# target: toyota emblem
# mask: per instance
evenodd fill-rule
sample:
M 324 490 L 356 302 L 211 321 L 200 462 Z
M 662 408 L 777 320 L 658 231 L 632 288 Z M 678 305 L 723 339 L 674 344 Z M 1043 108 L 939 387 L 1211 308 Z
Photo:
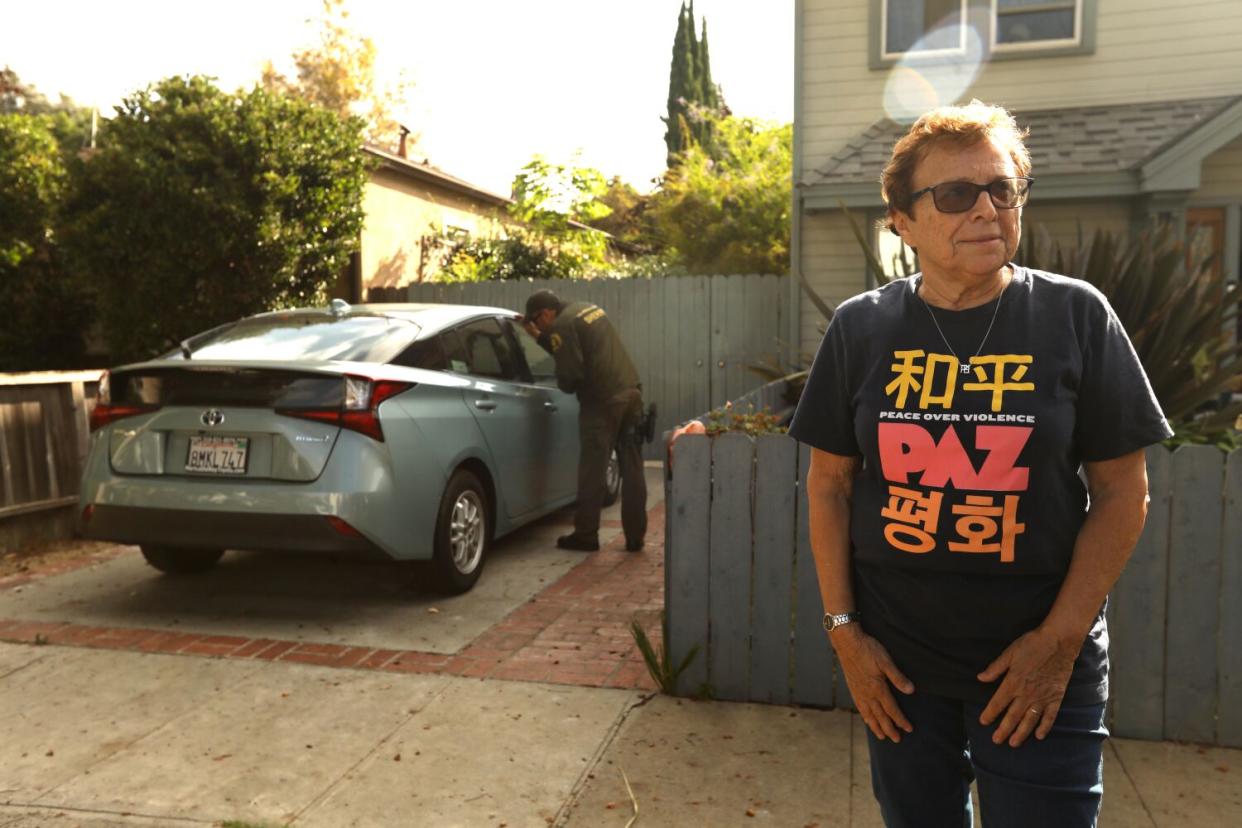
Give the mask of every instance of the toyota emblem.
M 221 425 L 225 419 L 223 413 L 217 409 L 210 409 L 203 412 L 200 418 L 203 425 L 211 427 Z

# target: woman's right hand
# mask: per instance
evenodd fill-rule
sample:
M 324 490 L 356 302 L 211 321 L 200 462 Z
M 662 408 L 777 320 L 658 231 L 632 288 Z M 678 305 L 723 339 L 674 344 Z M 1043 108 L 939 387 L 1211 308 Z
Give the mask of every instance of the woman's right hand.
M 914 692 L 913 683 L 897 668 L 887 651 L 880 642 L 868 635 L 856 624 L 846 624 L 829 634 L 855 705 L 864 722 L 879 740 L 889 739 L 900 743 L 902 731 L 910 733 L 914 728 L 902 712 L 891 690 L 890 684 L 908 696 Z

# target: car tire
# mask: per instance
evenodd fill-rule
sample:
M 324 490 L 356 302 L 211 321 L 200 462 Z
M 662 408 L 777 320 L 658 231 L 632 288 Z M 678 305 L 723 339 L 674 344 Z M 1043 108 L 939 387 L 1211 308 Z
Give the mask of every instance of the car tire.
M 432 587 L 438 592 L 455 595 L 469 591 L 479 579 L 484 566 L 491 539 L 491 507 L 486 489 L 472 472 L 459 468 L 451 477 L 443 495 L 438 512 L 434 538 L 433 557 L 427 568 Z
M 620 496 L 621 482 L 619 456 L 615 448 L 610 455 L 605 476 L 605 494 L 602 506 L 607 507 L 616 503 Z
M 204 572 L 214 567 L 224 554 L 223 550 L 178 548 L 174 547 L 143 545 L 141 551 L 148 564 L 162 572 L 170 574 L 188 574 Z

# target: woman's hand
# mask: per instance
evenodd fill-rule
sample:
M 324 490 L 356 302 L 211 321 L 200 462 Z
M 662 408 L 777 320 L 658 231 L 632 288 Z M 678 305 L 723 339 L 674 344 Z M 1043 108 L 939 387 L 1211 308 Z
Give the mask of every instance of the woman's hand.
M 857 624 L 847 624 L 832 632 L 830 638 L 839 660 L 850 692 L 860 715 L 865 723 L 879 740 L 889 739 L 900 743 L 902 731 L 909 733 L 913 731 L 913 727 L 901 711 L 890 688 L 890 684 L 907 695 L 914 692 L 914 686 L 894 664 L 886 649 L 875 639 L 865 634 Z
M 991 739 L 998 745 L 1007 740 L 1011 747 L 1018 748 L 1033 732 L 1040 741 L 1048 735 L 1058 714 L 1079 648 L 1066 645 L 1046 630 L 1037 629 L 1018 638 L 977 677 L 982 682 L 993 682 L 1005 677 L 980 716 L 980 722 L 987 727 L 1004 714 Z

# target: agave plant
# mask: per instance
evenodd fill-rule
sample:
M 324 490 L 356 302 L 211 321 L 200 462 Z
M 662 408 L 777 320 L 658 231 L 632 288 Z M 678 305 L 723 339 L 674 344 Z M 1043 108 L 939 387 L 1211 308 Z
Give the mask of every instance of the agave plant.
M 1228 283 L 1210 255 L 1190 262 L 1184 243 L 1165 225 L 1128 238 L 1097 230 L 1090 240 L 1075 246 L 1058 246 L 1041 227 L 1028 235 L 1016 259 L 1028 267 L 1071 275 L 1093 284 L 1108 298 L 1132 341 L 1166 415 L 1182 439 L 1223 441 L 1242 410 L 1242 403 L 1228 401 L 1235 392 L 1242 392 L 1242 348 L 1235 337 L 1242 294 L 1237 285 Z

